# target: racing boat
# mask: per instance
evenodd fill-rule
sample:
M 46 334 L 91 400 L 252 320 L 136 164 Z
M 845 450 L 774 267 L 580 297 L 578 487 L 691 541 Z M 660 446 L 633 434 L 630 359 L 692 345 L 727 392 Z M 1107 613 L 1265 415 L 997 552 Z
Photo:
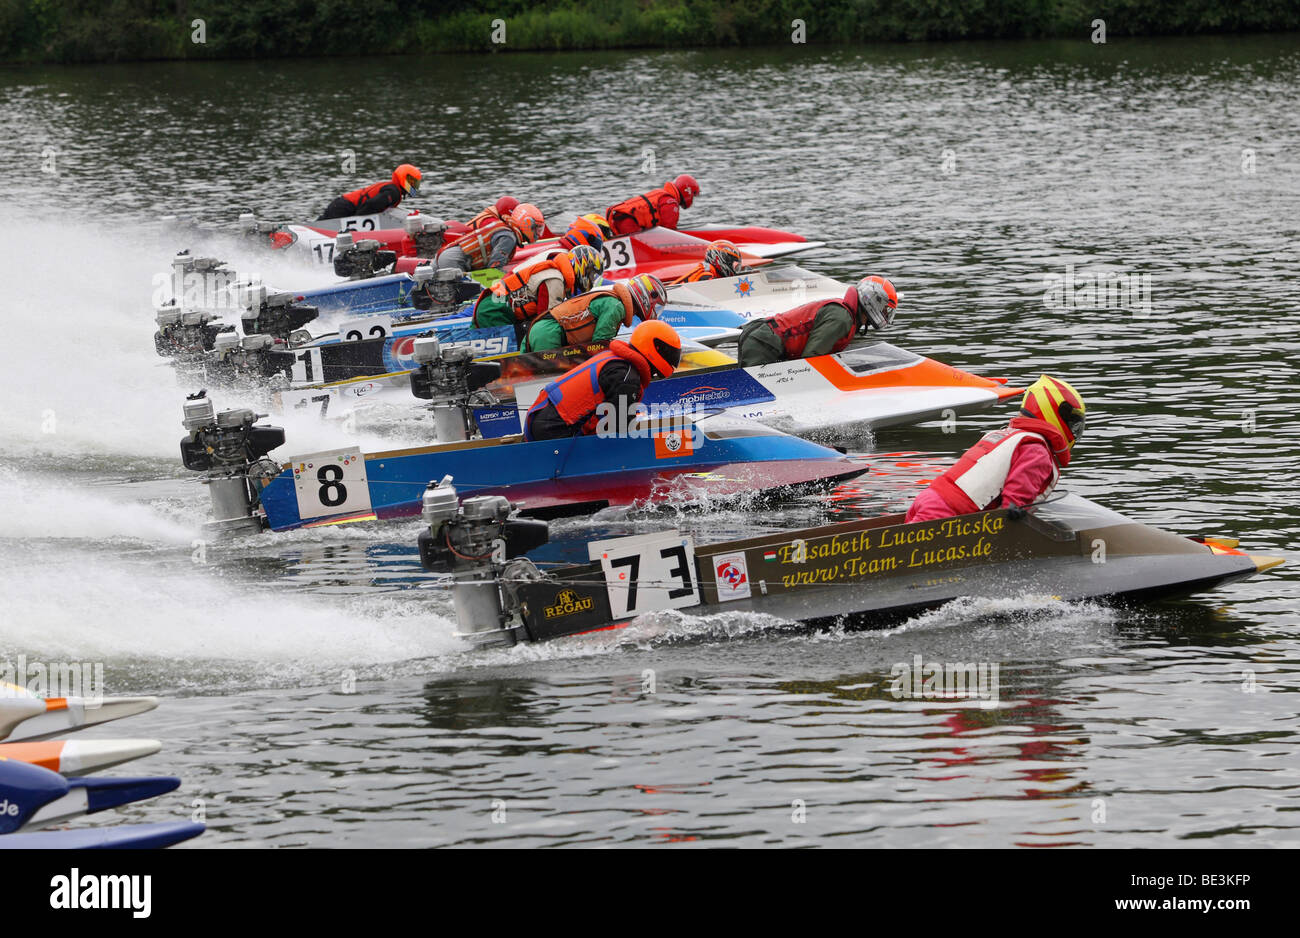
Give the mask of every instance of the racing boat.
M 181 779 L 174 777 L 105 778 L 66 777 L 41 766 L 13 760 L 0 761 L 0 800 L 9 807 L 0 816 L 0 835 L 31 831 L 87 814 L 91 814 L 165 794 L 179 787 Z
M 686 273 L 701 261 L 716 232 L 747 232 L 756 237 L 772 237 L 789 234 L 768 229 L 701 229 L 685 231 L 656 227 L 637 233 L 607 240 L 602 247 L 606 276 L 619 280 L 643 272 L 668 280 Z M 333 268 L 337 257 L 357 243 L 352 233 L 319 228 L 312 225 L 287 225 L 277 229 L 271 236 L 273 248 L 289 252 L 312 263 Z M 362 232 L 363 236 L 397 273 L 408 273 L 438 250 L 436 245 L 419 243 L 415 229 L 420 225 L 412 220 L 421 216 L 407 216 L 402 227 Z M 753 264 L 822 246 L 824 242 L 806 241 L 796 235 L 782 240 L 737 242 L 743 259 Z M 557 239 L 544 239 L 520 247 L 504 270 L 509 271 L 557 247 Z M 338 239 L 345 234 L 341 247 Z
M 797 435 L 848 427 L 877 429 L 956 417 L 1020 395 L 1024 389 L 1006 386 L 1006 379 L 990 379 L 971 374 L 881 341 L 835 354 L 744 368 L 734 365 L 700 369 L 650 383 L 643 402 L 649 407 L 707 409 L 755 421 Z M 544 379 L 513 384 L 518 411 L 526 412 L 546 385 Z
M 878 628 L 965 597 L 1041 597 L 1069 601 L 1143 602 L 1202 592 L 1268 570 L 1283 560 L 1245 554 L 1232 539 L 1183 537 L 1135 521 L 1081 497 L 1064 492 L 1024 509 L 1000 509 L 911 524 L 894 515 L 699 546 L 675 530 L 589 542 L 587 563 L 541 571 L 523 555 L 546 541 L 544 524 L 512 518 L 507 498 L 470 498 L 459 504 L 455 486 L 445 482 L 426 491 L 422 514 L 429 527 L 420 537 L 421 562 L 429 572 L 450 573 L 460 635 L 478 646 L 545 640 L 624 626 L 642 614 L 675 609 L 693 617 L 750 611 L 816 627 Z M 496 554 L 482 545 L 503 542 Z
M 44 698 L 20 683 L 0 683 L 0 740 L 0 788 L 0 849 L 101 848 L 119 847 L 142 848 L 164 847 L 196 836 L 206 829 L 202 823 L 177 822 L 30 833 L 48 825 L 65 823 L 73 818 L 148 799 L 175 790 L 181 782 L 176 777 L 86 778 L 83 773 L 95 772 L 158 752 L 161 747 L 155 739 L 47 740 L 52 736 L 148 711 L 159 704 L 155 697 L 111 698 L 65 697 Z
M 41 698 L 13 685 L 0 685 L 0 740 L 12 741 L 45 739 L 71 731 L 150 711 L 159 706 L 157 697 L 137 697 L 105 698 L 92 702 L 80 697 Z
M 745 421 L 719 415 L 635 421 L 624 435 L 527 442 L 519 434 L 369 454 L 353 448 L 296 456 L 259 492 L 266 525 L 275 531 L 354 521 L 418 516 L 428 479 L 453 476 L 462 490 L 479 494 L 507 494 L 531 514 L 550 516 L 583 513 L 614 505 L 784 495 L 791 492 L 828 487 L 862 473 L 867 467 L 834 450 Z
M 0 759 L 10 759 L 40 766 L 64 775 L 91 773 L 160 752 L 161 744 L 157 740 L 139 739 L 59 740 L 36 742 L 0 743 Z
M 0 837 L 0 849 L 64 849 L 77 850 L 100 849 L 155 849 L 164 848 L 197 837 L 207 829 L 203 823 L 189 821 L 176 821 L 144 824 L 137 824 L 12 834 Z
M 269 401 L 272 412 L 306 411 L 319 414 L 322 418 L 342 416 L 363 406 L 380 402 L 398 406 L 412 403 L 412 374 L 421 367 L 414 357 L 415 337 L 402 337 L 390 341 L 370 340 L 323 347 L 320 371 L 324 379 L 322 383 L 272 391 Z M 501 367 L 500 376 L 484 387 L 497 402 L 509 403 L 514 401 L 514 383 L 542 380 L 552 380 L 606 348 L 604 344 L 573 346 L 540 352 L 512 352 L 482 355 L 472 339 L 468 344 L 480 360 L 495 363 Z M 734 364 L 733 360 L 721 352 L 694 343 L 684 342 L 679 372 Z M 392 365 L 406 365 L 401 371 L 386 371 Z M 452 349 L 460 344 L 453 340 L 445 346 Z
M 731 313 L 742 325 L 750 319 L 772 316 L 809 302 L 842 299 L 850 285 L 796 266 L 784 266 L 751 270 L 732 277 L 678 284 L 669 288 L 668 300 L 660 316 L 674 326 L 729 321 L 720 317 L 723 312 Z

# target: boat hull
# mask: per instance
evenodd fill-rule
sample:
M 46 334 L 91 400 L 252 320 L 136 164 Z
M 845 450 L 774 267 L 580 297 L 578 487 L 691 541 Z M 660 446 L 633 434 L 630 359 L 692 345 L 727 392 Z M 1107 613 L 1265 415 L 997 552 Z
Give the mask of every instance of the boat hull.
M 364 455 L 349 450 L 345 469 L 333 469 L 343 458 L 338 452 L 295 459 L 262 492 L 261 501 L 270 527 L 275 531 L 358 520 L 383 520 L 418 515 L 426 484 L 451 474 L 462 496 L 500 494 L 522 504 L 524 512 L 539 515 L 574 513 L 607 506 L 753 496 L 766 490 L 782 493 L 803 487 L 833 484 L 865 472 L 866 466 L 818 444 L 729 419 L 709 417 L 698 421 L 699 432 L 648 431 L 642 436 L 584 436 L 561 440 L 526 442 L 515 436 Z
M 1143 525 L 1080 497 L 1066 494 L 1021 513 L 999 510 L 906 525 L 899 515 L 696 548 L 695 566 L 701 601 L 679 611 L 688 615 L 759 613 L 813 627 L 884 628 L 906 617 L 966 598 L 1080 601 L 1137 603 L 1195 594 L 1256 574 L 1277 562 Z M 541 640 L 625 625 L 631 617 L 613 615 L 599 563 L 553 570 L 554 580 L 530 584 L 521 595 L 531 610 L 580 609 L 577 615 L 525 616 L 526 638 Z

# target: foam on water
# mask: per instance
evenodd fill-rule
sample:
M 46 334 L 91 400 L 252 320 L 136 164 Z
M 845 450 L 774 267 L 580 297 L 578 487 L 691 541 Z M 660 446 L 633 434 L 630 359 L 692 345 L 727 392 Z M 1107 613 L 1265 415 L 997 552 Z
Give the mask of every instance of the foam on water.
M 175 457 L 180 436 L 180 410 L 187 388 L 179 388 L 170 366 L 154 352 L 153 300 L 157 278 L 170 276 L 170 260 L 185 241 L 167 240 L 151 227 L 89 222 L 32 221 L 32 215 L 11 210 L 0 216 L 0 258 L 6 259 L 0 302 L 0 318 L 8 327 L 0 348 L 1 435 L 9 459 L 41 455 L 83 459 L 94 455 Z M 256 272 L 273 285 L 302 289 L 336 280 L 330 272 L 232 242 L 224 257 L 242 273 Z M 363 438 L 305 415 L 293 415 L 280 422 L 289 431 L 288 452 L 301 452 L 350 444 L 391 448 L 395 441 L 379 437 Z M 219 407 L 259 404 L 218 390 L 212 394 Z
M 42 538 L 112 540 L 127 538 L 167 544 L 187 544 L 194 535 L 194 529 L 178 520 L 161 515 L 148 505 L 108 497 L 87 486 L 54 483 L 36 476 L 24 475 L 9 467 L 0 470 L 0 539 Z
M 20 553 L 4 551 L 10 575 L 0 582 L 0 602 L 7 611 L 2 650 L 6 655 L 25 654 L 30 658 L 166 662 L 170 673 L 185 673 L 219 671 L 221 663 L 237 665 L 245 687 L 278 683 L 295 675 L 306 678 L 333 670 L 364 668 L 453 653 L 464 646 L 451 636 L 451 625 L 420 602 L 405 602 L 381 595 L 318 598 L 248 588 L 196 565 L 195 570 L 159 569 L 156 563 L 131 564 L 127 559 L 98 556 L 93 564 L 83 552 L 45 553 L 38 562 L 24 567 Z

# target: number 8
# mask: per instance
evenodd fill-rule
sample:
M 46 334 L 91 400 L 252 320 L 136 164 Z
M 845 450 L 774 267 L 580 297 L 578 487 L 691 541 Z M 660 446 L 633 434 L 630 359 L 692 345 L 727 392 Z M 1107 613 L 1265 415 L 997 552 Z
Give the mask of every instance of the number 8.
M 319 469 L 317 475 L 318 481 L 322 483 L 319 493 L 319 500 L 325 507 L 336 507 L 344 503 L 347 499 L 347 490 L 340 480 L 343 478 L 343 468 L 335 464 L 326 464 Z M 338 497 L 332 497 L 328 494 L 330 489 L 335 489 Z M 330 477 L 326 478 L 329 472 Z

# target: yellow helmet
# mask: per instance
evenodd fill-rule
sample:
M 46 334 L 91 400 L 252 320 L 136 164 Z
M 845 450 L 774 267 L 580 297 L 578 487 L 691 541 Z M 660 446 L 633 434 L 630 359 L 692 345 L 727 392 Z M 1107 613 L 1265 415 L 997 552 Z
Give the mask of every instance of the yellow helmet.
M 1043 375 L 1026 390 L 1021 405 L 1021 413 L 1026 416 L 1044 421 L 1062 433 L 1070 449 L 1085 429 L 1086 406 L 1082 398 L 1074 388 L 1063 380 Z
M 584 219 L 594 225 L 601 233 L 603 237 L 607 239 L 613 237 L 614 232 L 612 227 L 604 216 L 597 213 L 588 213 L 580 216 L 580 219 Z

